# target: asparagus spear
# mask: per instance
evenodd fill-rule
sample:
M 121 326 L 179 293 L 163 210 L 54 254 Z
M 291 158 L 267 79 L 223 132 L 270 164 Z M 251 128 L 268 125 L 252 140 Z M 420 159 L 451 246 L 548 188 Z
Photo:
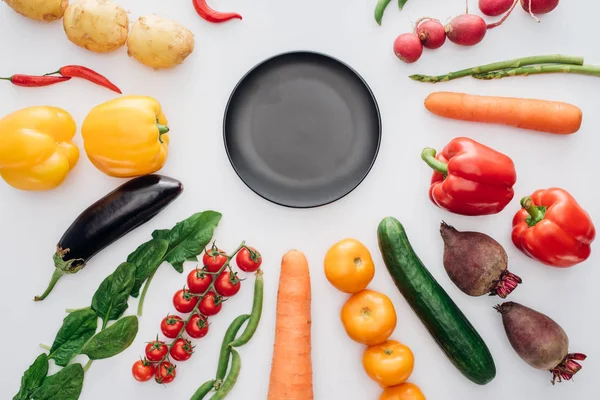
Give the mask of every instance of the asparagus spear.
M 452 72 L 444 75 L 432 76 L 418 74 L 409 76 L 411 79 L 422 82 L 435 83 L 447 81 L 477 74 L 483 74 L 499 70 L 509 69 L 516 69 L 525 66 L 539 64 L 561 64 L 576 65 L 580 66 L 583 65 L 583 58 L 579 57 L 556 54 L 552 55 L 546 55 L 527 57 L 504 61 L 483 65 L 475 67 Z
M 537 74 L 558 73 L 569 73 L 596 76 L 600 76 L 600 66 L 588 65 L 579 66 L 577 65 L 535 65 L 537 66 L 532 66 L 509 69 L 473 74 L 472 77 L 478 79 L 488 80 L 495 79 L 499 79 L 511 76 L 524 76 Z

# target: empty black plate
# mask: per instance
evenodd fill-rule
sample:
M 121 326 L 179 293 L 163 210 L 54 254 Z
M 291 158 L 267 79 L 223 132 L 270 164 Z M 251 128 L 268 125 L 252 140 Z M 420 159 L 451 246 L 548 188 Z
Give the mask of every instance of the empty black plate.
M 375 98 L 366 83 L 353 69 L 341 62 L 325 55 L 311 52 L 294 52 L 275 56 L 256 66 L 242 78 L 231 95 L 224 116 L 224 138 L 226 150 L 233 167 L 245 184 L 263 198 L 280 205 L 298 208 L 316 207 L 338 200 L 356 188 L 369 172 L 377 156 L 381 135 L 380 113 Z

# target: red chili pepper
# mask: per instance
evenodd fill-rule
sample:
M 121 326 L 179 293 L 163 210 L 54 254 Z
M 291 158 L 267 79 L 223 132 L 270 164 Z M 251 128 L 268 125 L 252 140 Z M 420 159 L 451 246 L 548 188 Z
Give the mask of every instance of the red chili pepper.
M 17 86 L 28 87 L 37 87 L 46 86 L 65 81 L 72 79 L 69 77 L 62 77 L 42 76 L 38 76 L 18 74 L 15 74 L 9 77 L 4 77 L 0 78 L 0 80 L 8 80 L 13 84 Z
M 516 173 L 513 161 L 506 155 L 468 138 L 458 137 L 449 142 L 440 154 L 436 155 L 435 149 L 427 148 L 423 150 L 421 157 L 429 166 L 435 170 L 432 177 L 429 195 L 432 202 L 437 206 L 457 214 L 473 216 L 494 214 L 502 211 L 515 195 L 512 187 L 516 182 Z
M 589 215 L 566 190 L 558 188 L 552 188 L 544 190 L 537 190 L 530 196 L 524 197 L 521 201 L 522 208 L 515 215 L 513 219 L 512 241 L 518 249 L 530 257 L 550 266 L 559 267 L 570 267 L 587 259 L 591 253 L 590 246 L 595 237 L 595 227 Z
M 223 12 L 219 12 L 213 9 L 207 4 L 206 0 L 192 0 L 195 9 L 198 14 L 204 19 L 210 22 L 218 23 L 227 21 L 236 18 L 241 20 L 242 16 L 237 13 L 228 12 L 228 13 Z
M 102 75 L 88 68 L 82 66 L 76 65 L 67 65 L 54 72 L 46 74 L 47 75 L 60 74 L 65 77 L 77 77 L 82 78 L 114 91 L 120 94 L 122 94 L 121 90 L 115 85 Z

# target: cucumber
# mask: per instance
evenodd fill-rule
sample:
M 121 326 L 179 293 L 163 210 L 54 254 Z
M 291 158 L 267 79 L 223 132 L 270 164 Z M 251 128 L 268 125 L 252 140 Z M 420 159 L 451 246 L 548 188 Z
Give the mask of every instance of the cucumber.
M 409 241 L 403 226 L 399 221 L 392 217 L 387 217 L 382 220 L 378 228 L 378 243 L 386 266 L 399 290 L 430 333 L 439 346 L 456 368 L 465 376 L 476 384 L 485 385 L 494 379 L 496 374 L 496 367 L 492 356 L 486 344 L 462 312 L 426 268 L 414 251 Z

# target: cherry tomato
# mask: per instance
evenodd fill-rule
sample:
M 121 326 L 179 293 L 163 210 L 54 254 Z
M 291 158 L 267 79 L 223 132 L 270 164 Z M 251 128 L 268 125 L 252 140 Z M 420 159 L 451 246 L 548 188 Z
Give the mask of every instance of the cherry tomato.
M 166 384 L 171 382 L 175 379 L 176 375 L 176 366 L 169 362 L 163 362 L 156 368 L 155 375 L 155 381 L 160 384 Z
M 190 319 L 186 327 L 186 331 L 189 336 L 195 339 L 201 338 L 207 335 L 209 327 L 209 324 L 206 317 L 196 314 L 194 314 Z
M 424 395 L 418 386 L 412 383 L 403 383 L 403 384 L 385 389 L 381 396 L 380 395 L 379 400 L 426 400 Z
M 221 249 L 218 249 L 213 246 L 212 248 L 204 253 L 202 261 L 207 271 L 212 272 L 218 272 L 223 266 L 227 262 L 228 258 L 227 254 Z
M 163 319 L 161 323 L 161 330 L 164 336 L 171 339 L 177 337 L 184 325 L 184 321 L 178 316 L 169 315 Z
M 209 287 L 213 280 L 212 275 L 206 274 L 204 269 L 196 269 L 191 271 L 188 275 L 187 280 L 187 284 L 191 293 L 198 294 L 203 294 Z
M 388 340 L 380 344 L 368 347 L 363 353 L 362 362 L 366 374 L 384 389 L 390 387 L 402 384 L 409 378 L 413 371 L 414 367 L 414 356 L 411 350 L 406 346 L 395 340 Z
M 133 376 L 137 381 L 142 382 L 146 382 L 154 376 L 155 371 L 153 365 L 146 360 L 138 360 L 133 364 L 132 368 L 132 372 Z
M 206 295 L 200 302 L 199 310 L 203 315 L 208 316 L 212 316 L 218 314 L 222 307 L 222 298 L 214 293 L 215 292 L 209 291 Z
M 196 305 L 198 301 L 198 297 L 192 296 L 188 289 L 183 289 L 176 292 L 173 298 L 173 303 L 176 310 L 182 313 L 188 313 L 192 311 Z
M 165 357 L 168 351 L 168 348 L 163 341 L 154 340 L 156 341 L 150 342 L 146 345 L 145 352 L 146 358 L 150 361 L 156 362 L 159 361 Z
M 186 361 L 192 356 L 193 352 L 193 347 L 190 341 L 186 339 L 180 338 L 173 343 L 171 347 L 170 352 L 171 357 L 177 361 Z
M 253 272 L 257 271 L 262 263 L 262 257 L 260 253 L 256 250 L 250 246 L 250 251 L 248 248 L 244 248 L 239 251 L 236 257 L 236 264 L 242 271 L 247 272 Z
M 238 293 L 241 287 L 241 283 L 236 274 L 231 275 L 230 271 L 223 271 L 217 278 L 214 286 L 216 292 L 220 295 L 225 297 L 229 297 L 233 296 Z
M 366 288 L 374 277 L 375 269 L 373 261 L 370 252 L 362 243 L 355 239 L 345 239 L 331 246 L 326 255 L 324 262 L 324 269 L 326 277 L 331 284 L 340 291 L 353 294 L 358 292 Z
M 341 318 L 345 329 L 350 338 L 355 341 L 369 346 L 382 343 L 388 339 L 393 332 L 396 326 L 397 318 L 394 306 L 390 299 L 385 294 L 366 289 L 351 296 L 342 307 L 341 314 Z

